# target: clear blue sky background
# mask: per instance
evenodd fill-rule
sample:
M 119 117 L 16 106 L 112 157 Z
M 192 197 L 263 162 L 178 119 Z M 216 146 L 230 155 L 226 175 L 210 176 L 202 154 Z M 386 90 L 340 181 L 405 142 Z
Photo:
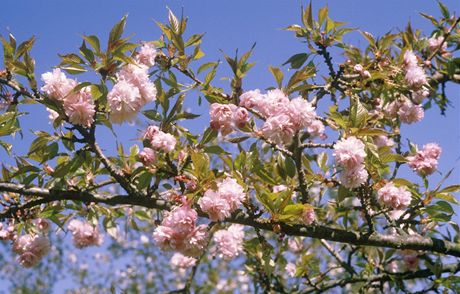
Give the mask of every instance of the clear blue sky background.
M 33 54 L 36 60 L 37 77 L 59 63 L 58 53 L 78 52 L 82 34 L 95 34 L 105 40 L 111 27 L 125 14 L 129 14 L 126 30 L 127 35 L 134 34 L 133 41 L 150 40 L 158 38 L 160 33 L 153 20 L 165 22 L 167 18 L 167 6 L 179 15 L 182 8 L 189 19 L 188 33 L 206 33 L 202 47 L 207 56 L 202 61 L 213 61 L 223 58 L 218 48 L 232 54 L 237 47 L 245 52 L 254 42 L 258 42 L 252 59 L 258 63 L 250 72 L 244 85 L 245 89 L 259 88 L 263 89 L 274 85 L 274 81 L 267 69 L 269 65 L 281 66 L 291 55 L 305 51 L 304 46 L 294 38 L 292 33 L 283 31 L 283 27 L 300 22 L 300 7 L 309 3 L 305 1 L 240 0 L 226 1 L 207 0 L 195 1 L 161 1 L 157 0 L 115 1 L 64 1 L 60 0 L 46 1 L 33 1 L 3 0 L 1 5 L 0 34 L 5 35 L 10 31 L 21 41 L 35 34 L 37 39 Z M 431 23 L 419 16 L 418 12 L 425 12 L 436 16 L 440 15 L 436 1 L 420 0 L 393 0 L 383 1 L 349 0 L 313 1 L 315 10 L 328 3 L 331 17 L 335 20 L 346 21 L 352 26 L 379 36 L 389 31 L 404 27 L 410 19 L 414 27 L 422 29 L 425 34 L 429 34 L 432 29 Z M 449 109 L 446 117 L 441 117 L 437 109 L 430 109 L 422 122 L 403 128 L 415 143 L 422 145 L 429 142 L 439 142 L 443 149 L 439 170 L 445 172 L 456 165 L 457 169 L 448 183 L 460 183 L 460 176 L 458 159 L 460 155 L 460 121 L 459 86 L 450 84 L 447 92 L 453 104 Z M 34 129 L 38 126 L 49 129 L 46 111 L 39 111 L 22 121 L 25 130 Z M 136 137 L 137 126 L 123 126 L 119 138 L 128 141 Z M 451 9 L 460 13 L 460 5 L 458 0 L 443 1 Z M 349 36 L 357 46 L 365 46 L 366 42 L 355 33 Z M 27 150 L 30 139 L 26 138 L 22 143 L 16 138 L 16 145 L 21 144 L 18 154 Z M 203 130 L 204 126 L 189 125 L 191 129 Z M 0 161 L 4 161 L 6 154 L 0 150 Z M 440 179 L 437 174 L 432 179 Z

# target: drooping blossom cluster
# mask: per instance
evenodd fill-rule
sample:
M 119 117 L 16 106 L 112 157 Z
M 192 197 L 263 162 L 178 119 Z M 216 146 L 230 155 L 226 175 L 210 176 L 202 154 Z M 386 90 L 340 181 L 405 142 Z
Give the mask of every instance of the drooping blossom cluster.
M 95 107 L 92 97 L 90 87 L 85 87 L 76 92 L 72 91 L 78 84 L 76 80 L 70 79 L 58 68 L 50 72 L 42 74 L 42 79 L 45 84 L 41 89 L 47 94 L 49 98 L 53 99 L 62 105 L 70 123 L 86 127 L 90 127 L 94 121 Z M 59 115 L 58 113 L 49 109 L 50 117 L 53 122 Z
M 227 260 L 231 260 L 240 254 L 243 250 L 244 226 L 237 224 L 233 224 L 227 228 L 229 229 L 220 230 L 216 231 L 213 237 L 213 240 L 216 246 L 215 251 L 220 257 Z
M 76 248 L 82 248 L 90 246 L 100 246 L 103 242 L 103 237 L 100 233 L 97 227 L 92 226 L 90 223 L 74 219 L 68 223 L 68 229 L 71 233 L 73 238 L 73 243 Z
M 188 256 L 198 256 L 207 244 L 207 234 L 206 225 L 197 225 L 196 223 L 198 215 L 196 211 L 187 204 L 184 205 L 176 207 L 172 210 L 168 212 L 162 221 L 161 225 L 158 226 L 153 234 L 154 239 L 159 247 L 163 250 L 169 250 L 176 251 Z
M 408 84 L 413 88 L 419 88 L 426 84 L 427 82 L 427 78 L 425 72 L 422 67 L 418 65 L 418 61 L 416 56 L 411 50 L 407 50 L 404 55 L 404 61 L 406 73 L 405 78 Z
M 168 133 L 166 133 L 162 131 L 156 126 L 151 126 L 147 127 L 146 131 L 143 137 L 144 140 L 148 140 L 149 141 L 152 148 L 156 150 L 161 150 L 164 152 L 168 153 L 174 150 L 175 146 L 177 142 L 176 138 L 172 135 Z
M 170 261 L 171 266 L 175 268 L 186 269 L 195 266 L 197 259 L 189 256 L 186 256 L 180 253 L 175 253 L 172 257 Z
M 135 59 L 136 63 L 124 65 L 116 75 L 117 81 L 112 89 L 108 94 L 107 98 L 110 106 L 110 118 L 113 123 L 122 123 L 126 121 L 131 122 L 144 105 L 155 100 L 157 92 L 155 85 L 150 81 L 148 73 L 149 67 L 153 66 L 155 61 L 156 51 L 154 47 L 148 44 L 144 44 L 141 48 Z
M 347 188 L 355 188 L 361 186 L 366 180 L 368 176 L 368 173 L 365 168 L 363 163 L 366 156 L 364 143 L 360 140 L 353 136 L 347 138 L 343 138 L 334 144 L 334 148 L 333 155 L 337 164 L 342 167 L 341 177 L 340 179 L 342 184 Z
M 396 210 L 403 209 L 409 206 L 412 196 L 410 192 L 404 186 L 396 187 L 392 182 L 386 183 L 386 185 L 379 189 L 377 193 L 379 201 L 385 205 L 389 206 Z
M 242 128 L 246 125 L 250 118 L 248 112 L 245 108 L 236 106 L 232 104 L 224 104 L 214 103 L 210 105 L 210 126 L 214 129 L 220 131 L 223 136 L 227 135 L 237 128 Z
M 245 198 L 246 195 L 242 186 L 238 184 L 236 180 L 228 176 L 226 179 L 217 183 L 217 190 L 208 189 L 201 198 L 197 202 L 203 212 L 207 213 L 210 219 L 214 221 L 221 221 L 230 216 L 233 211 L 235 211 Z
M 36 266 L 41 260 L 45 256 L 49 253 L 50 249 L 50 244 L 49 240 L 46 236 L 26 234 L 21 236 L 14 241 L 13 246 L 13 251 L 21 256 L 18 257 L 18 262 L 24 267 L 28 268 Z
M 423 146 L 422 150 L 418 150 L 415 154 L 406 158 L 410 167 L 420 175 L 423 176 L 429 175 L 436 171 L 438 163 L 438 160 L 441 154 L 442 150 L 438 144 L 434 143 L 430 143 Z
M 260 132 L 263 137 L 277 144 L 290 144 L 295 134 L 302 129 L 306 129 L 312 137 L 318 136 L 322 136 L 324 132 L 324 126 L 320 121 L 316 119 L 316 113 L 314 107 L 307 101 L 300 96 L 291 100 L 286 96 L 282 90 L 278 89 L 268 91 L 265 95 L 261 94 L 259 90 L 248 91 L 242 94 L 240 98 L 240 106 L 250 109 L 259 113 L 265 120 Z

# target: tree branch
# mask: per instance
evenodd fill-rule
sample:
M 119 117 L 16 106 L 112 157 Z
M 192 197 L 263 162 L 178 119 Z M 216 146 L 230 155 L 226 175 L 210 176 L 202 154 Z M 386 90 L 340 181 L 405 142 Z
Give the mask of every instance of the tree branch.
M 444 240 L 416 235 L 401 236 L 395 235 L 385 235 L 374 232 L 373 234 L 361 234 L 357 232 L 320 225 L 312 225 L 308 226 L 296 225 L 291 225 L 283 223 L 277 223 L 281 229 L 281 232 L 287 235 L 296 236 L 301 236 L 349 244 L 390 248 L 418 250 L 434 253 L 439 253 L 457 257 L 460 257 L 460 244 Z M 22 195 L 35 196 L 42 198 L 28 202 L 20 206 L 13 206 L 0 214 L 0 219 L 4 219 L 12 217 L 17 211 L 31 208 L 40 204 L 63 200 L 68 200 L 99 203 L 106 204 L 111 206 L 122 205 L 129 205 L 162 210 L 170 210 L 171 204 L 166 201 L 159 199 L 144 197 L 129 197 L 129 195 L 120 195 L 108 197 L 81 191 L 73 191 L 49 189 L 34 187 L 28 187 L 20 184 L 0 182 L 0 191 L 17 193 Z M 270 222 L 266 219 L 255 219 L 243 213 L 240 213 L 235 216 L 226 220 L 228 222 L 241 224 L 268 231 L 274 231 L 274 222 Z M 208 218 L 206 214 L 199 212 L 199 216 Z

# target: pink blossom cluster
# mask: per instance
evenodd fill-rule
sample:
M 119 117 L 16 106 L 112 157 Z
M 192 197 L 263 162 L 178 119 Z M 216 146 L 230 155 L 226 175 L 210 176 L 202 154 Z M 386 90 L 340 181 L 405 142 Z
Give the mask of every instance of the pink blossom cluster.
M 424 111 L 422 106 L 414 103 L 407 97 L 403 96 L 402 99 L 397 100 L 390 103 L 386 106 L 385 111 L 390 117 L 394 117 L 398 116 L 401 122 L 404 123 L 410 124 L 421 121 L 424 117 Z
M 424 176 L 432 174 L 437 169 L 438 161 L 442 151 L 441 147 L 435 143 L 430 143 L 423 146 L 422 150 L 418 150 L 415 154 L 406 158 L 410 167 L 420 175 Z
M 210 219 L 214 221 L 221 221 L 230 216 L 232 212 L 236 210 L 239 205 L 244 201 L 246 195 L 242 186 L 238 184 L 236 180 L 230 177 L 228 177 L 222 181 L 217 183 L 217 191 L 211 190 L 213 189 L 208 189 L 201 198 L 197 202 L 200 207 L 202 211 L 208 214 Z
M 374 143 L 378 148 L 387 147 L 393 147 L 395 143 L 393 139 L 386 137 L 388 136 L 382 135 L 380 135 L 373 138 Z
M 92 226 L 90 223 L 74 219 L 70 221 L 68 225 L 68 229 L 72 234 L 74 246 L 77 248 L 82 248 L 90 246 L 100 246 L 103 242 L 103 237 L 100 233 L 97 227 Z
M 396 210 L 403 209 L 409 206 L 412 196 L 410 192 L 404 186 L 396 187 L 392 182 L 386 183 L 386 185 L 379 189 L 377 193 L 379 201 L 386 205 L 391 207 Z
M 196 265 L 197 259 L 192 257 L 186 256 L 180 253 L 175 253 L 172 257 L 170 261 L 171 266 L 175 268 L 186 269 L 192 267 Z
M 442 36 L 437 37 L 433 36 L 432 37 L 428 39 L 428 49 L 432 52 L 433 52 L 438 49 L 441 45 L 442 43 L 442 47 L 439 49 L 441 53 L 445 53 L 447 50 L 447 42 L 444 42 L 444 37 Z
M 14 226 L 10 225 L 6 227 L 2 224 L 4 223 L 0 223 L 0 240 L 13 240 L 15 237 L 15 231 Z
M 110 108 L 110 118 L 113 123 L 122 123 L 126 121 L 132 122 L 142 107 L 146 104 L 155 100 L 157 92 L 155 85 L 150 81 L 148 73 L 149 66 L 152 53 L 143 53 L 142 48 L 141 51 L 138 55 L 139 63 L 129 64 L 124 65 L 116 75 L 117 81 L 107 97 Z
M 150 44 L 146 43 L 141 46 L 141 47 L 139 51 L 135 57 L 135 61 L 139 64 L 140 64 L 144 65 L 148 67 L 152 67 L 155 63 L 155 59 L 157 55 L 157 52 L 156 47 Z
M 370 72 L 368 70 L 364 70 L 364 67 L 360 64 L 356 64 L 353 68 L 354 71 L 358 73 L 363 77 L 366 78 L 370 78 L 371 76 Z
M 324 126 L 320 121 L 316 119 L 316 113 L 314 107 L 307 101 L 300 96 L 291 100 L 279 89 L 269 90 L 264 96 L 259 90 L 247 91 L 240 96 L 240 106 L 257 112 L 266 120 L 261 129 L 261 135 L 272 142 L 278 144 L 290 144 L 295 134 L 302 129 L 306 129 L 312 137 L 318 136 L 322 136 L 324 132 Z
M 223 136 L 227 135 L 237 128 L 242 128 L 246 125 L 250 118 L 248 112 L 245 108 L 236 106 L 232 104 L 224 104 L 214 103 L 210 105 L 210 126 L 214 129 L 220 131 Z
M 187 204 L 184 205 L 176 207 L 165 216 L 160 226 L 158 226 L 153 234 L 155 241 L 162 250 L 168 250 L 177 251 L 188 256 L 198 256 L 207 244 L 207 225 L 196 225 L 197 218 L 198 216 L 196 211 Z
M 13 246 L 13 251 L 21 256 L 18 257 L 18 262 L 24 267 L 28 268 L 36 266 L 41 260 L 45 256 L 49 253 L 50 249 L 50 243 L 48 238 L 40 235 L 35 235 L 27 234 L 21 236 L 14 241 Z
M 70 79 L 58 68 L 50 72 L 42 74 L 42 79 L 45 84 L 41 89 L 47 94 L 49 98 L 54 99 L 62 105 L 70 123 L 86 127 L 90 127 L 94 121 L 95 107 L 92 97 L 90 87 L 85 87 L 75 93 L 73 90 L 78 84 L 76 80 Z M 50 113 L 50 118 L 54 121 L 59 115 L 56 111 Z
M 144 140 L 148 140 L 149 141 L 152 148 L 156 150 L 161 150 L 164 152 L 168 153 L 174 150 L 175 146 L 177 142 L 175 137 L 172 135 L 168 133 L 166 133 L 162 131 L 156 126 L 151 126 L 147 127 L 146 131 L 143 137 Z
M 411 50 L 407 50 L 404 55 L 404 61 L 406 73 L 405 78 L 407 82 L 411 87 L 415 88 L 419 88 L 427 83 L 427 78 L 425 72 L 422 67 L 418 66 L 418 61 L 416 56 Z
M 333 155 L 337 164 L 342 167 L 341 180 L 342 185 L 347 188 L 355 188 L 360 186 L 367 180 L 368 174 L 364 166 L 364 160 L 366 156 L 364 143 L 360 140 L 353 136 L 347 138 L 343 138 L 334 144 L 334 148 Z
M 227 260 L 231 260 L 237 256 L 243 251 L 244 227 L 245 226 L 237 224 L 233 224 L 227 228 L 229 229 L 219 230 L 213 235 L 213 240 L 216 245 L 215 252 L 222 258 Z
M 139 159 L 144 165 L 145 166 L 149 166 L 156 162 L 156 155 L 154 150 L 150 148 L 146 147 L 138 154 Z

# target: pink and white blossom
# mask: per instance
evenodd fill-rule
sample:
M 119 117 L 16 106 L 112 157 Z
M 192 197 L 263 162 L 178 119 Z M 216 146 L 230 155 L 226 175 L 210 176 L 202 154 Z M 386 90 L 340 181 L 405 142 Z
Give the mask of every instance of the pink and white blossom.
M 95 107 L 94 102 L 92 98 L 91 91 L 90 87 L 85 87 L 77 93 L 73 95 L 68 96 L 64 101 L 64 109 L 66 114 L 69 118 L 69 122 L 73 124 L 80 125 L 86 127 L 90 127 L 94 121 Z
M 255 89 L 257 90 L 253 90 L 245 92 L 240 96 L 240 100 L 239 105 L 246 108 L 258 111 L 260 111 L 260 107 L 264 98 L 265 97 L 261 94 L 259 89 Z
M 362 164 L 352 168 L 346 168 L 341 172 L 340 177 L 340 181 L 343 186 L 350 189 L 359 187 L 360 186 L 366 182 L 368 177 L 368 173 L 364 166 Z
M 265 122 L 261 129 L 261 133 L 263 137 L 276 144 L 283 145 L 287 145 L 291 143 L 296 132 L 296 127 L 292 122 L 290 116 L 283 114 L 278 115 L 269 117 Z
M 304 207 L 301 217 L 302 222 L 306 225 L 310 225 L 311 224 L 315 221 L 316 217 L 313 207 Z
M 138 54 L 135 57 L 135 61 L 140 64 L 144 65 L 148 67 L 152 67 L 155 63 L 155 59 L 157 55 L 157 51 L 155 47 L 156 46 L 150 45 L 152 44 L 145 43 L 139 50 Z
M 410 192 L 406 190 L 405 186 L 397 187 L 391 182 L 379 189 L 377 193 L 379 201 L 386 205 L 391 207 L 396 210 L 403 209 L 409 206 L 412 196 Z
M 399 105 L 398 113 L 399 119 L 400 117 L 401 122 L 409 124 L 421 121 L 422 120 L 424 116 L 424 112 L 423 108 L 419 105 L 413 104 L 409 99 L 405 99 L 405 101 Z
M 234 111 L 238 108 L 232 104 L 226 104 L 212 103 L 210 106 L 209 116 L 210 114 L 210 124 L 211 128 L 219 131 L 225 136 L 233 131 Z
M 432 37 L 428 39 L 428 49 L 432 52 L 439 49 L 441 53 L 446 51 L 447 49 L 447 42 L 444 42 L 444 37 L 442 36 L 437 37 L 433 36 Z M 439 48 L 441 45 L 442 43 L 442 47 L 440 48 Z
M 432 143 L 424 145 L 422 150 L 417 151 L 414 155 L 407 157 L 408 163 L 410 167 L 420 175 L 423 176 L 429 175 L 436 171 L 438 163 L 438 160 L 442 151 L 438 144 Z
M 192 257 L 186 256 L 180 253 L 175 253 L 172 257 L 170 261 L 171 266 L 175 268 L 187 269 L 196 265 L 197 259 Z
M 151 145 L 153 149 L 157 150 L 161 150 L 166 153 L 173 151 L 175 147 L 177 142 L 176 138 L 172 135 L 168 133 L 166 133 L 162 131 L 158 131 L 153 137 L 150 142 Z
M 73 243 L 76 248 L 82 248 L 90 246 L 100 246 L 103 242 L 103 237 L 100 233 L 97 227 L 95 227 L 89 223 L 85 221 L 85 222 L 79 220 L 73 219 L 68 223 L 68 229 L 71 233 L 73 238 Z
M 122 123 L 126 121 L 132 122 L 141 108 L 142 106 L 142 98 L 138 88 L 124 80 L 121 80 L 116 83 L 112 89 L 108 94 L 107 98 L 109 103 L 110 109 L 110 120 L 115 123 Z
M 156 162 L 156 155 L 154 150 L 150 148 L 146 147 L 139 153 L 139 159 L 145 166 L 149 166 Z
M 366 156 L 364 143 L 360 140 L 353 136 L 347 138 L 343 138 L 334 144 L 334 148 L 333 155 L 337 164 L 343 167 L 352 169 L 362 164 Z
M 234 224 L 225 230 L 219 230 L 213 235 L 213 240 L 216 246 L 215 252 L 222 258 L 229 260 L 234 258 L 243 252 L 244 225 Z
M 67 78 L 65 74 L 58 67 L 51 72 L 47 72 L 42 74 L 41 78 L 45 83 L 41 90 L 45 92 L 48 96 L 50 98 L 61 101 L 65 99 L 66 96 L 70 94 L 72 90 L 76 87 L 78 83 L 75 80 Z

